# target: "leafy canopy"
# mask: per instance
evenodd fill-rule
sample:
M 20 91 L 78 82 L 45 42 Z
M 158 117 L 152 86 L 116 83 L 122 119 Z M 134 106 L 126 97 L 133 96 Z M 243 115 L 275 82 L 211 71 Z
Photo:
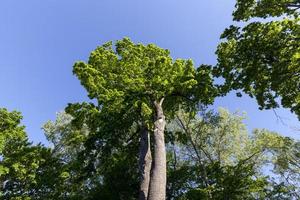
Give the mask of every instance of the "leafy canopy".
M 216 76 L 221 76 L 225 78 L 225 85 L 224 89 L 227 91 L 231 89 L 241 90 L 252 97 L 256 98 L 261 109 L 277 108 L 280 100 L 283 107 L 289 108 L 300 117 L 300 27 L 298 13 L 299 1 L 283 0 L 278 1 L 268 0 L 255 1 L 253 0 L 238 0 L 236 5 L 237 9 L 234 13 L 235 20 L 243 20 L 247 22 L 245 27 L 231 26 L 225 30 L 221 37 L 224 41 L 219 45 L 217 50 L 218 60 L 218 65 L 215 69 Z M 273 18 L 269 22 L 264 20 L 260 21 L 249 22 L 248 20 L 253 17 L 275 17 L 280 15 L 280 18 Z
M 97 48 L 91 54 L 87 63 L 83 62 L 77 62 L 74 67 L 74 72 L 80 80 L 82 85 L 87 89 L 90 98 L 97 99 L 102 109 L 117 111 L 127 107 L 134 110 L 139 109 L 144 117 L 150 116 L 152 112 L 153 102 L 165 98 L 166 104 L 170 111 L 180 104 L 186 102 L 187 104 L 192 102 L 201 101 L 204 103 L 212 103 L 214 91 L 213 89 L 209 66 L 202 66 L 196 70 L 191 60 L 177 59 L 173 61 L 169 51 L 158 47 L 153 44 L 144 45 L 142 44 L 134 44 L 129 38 L 125 38 L 114 43 L 109 42 Z
M 20 126 L 20 124 L 22 117 L 20 113 L 15 111 L 11 112 L 10 113 L 7 109 L 1 108 L 0 109 L 0 156 L 3 156 L 4 151 L 6 146 L 13 141 L 15 142 L 25 140 L 26 138 L 26 134 L 24 130 L 25 126 Z
M 29 142 L 25 131 L 25 127 L 21 125 L 21 121 L 22 117 L 20 113 L 16 111 L 9 112 L 7 109 L 0 109 L 0 199 L 22 200 L 41 199 L 58 199 L 59 194 L 54 191 L 58 188 L 56 184 L 59 184 L 65 180 L 60 176 L 62 172 L 61 164 L 58 159 L 52 157 L 52 151 L 48 148 L 44 147 L 41 145 L 33 145 Z
M 297 197 L 296 192 L 288 190 L 292 188 L 295 190 L 300 187 L 293 181 L 289 180 L 285 182 L 281 182 L 283 177 L 282 174 L 288 172 L 282 166 L 289 166 L 289 175 L 294 178 L 297 174 L 296 167 L 293 163 L 297 163 L 296 149 L 290 150 L 291 144 L 295 142 L 291 139 L 263 129 L 255 129 L 251 134 L 247 131 L 246 126 L 243 122 L 245 116 L 238 113 L 233 114 L 224 109 L 219 109 L 219 113 L 207 112 L 202 112 L 200 117 L 194 117 L 189 115 L 189 113 L 178 113 L 177 117 L 168 128 L 172 131 L 177 139 L 175 143 L 168 145 L 169 162 L 168 173 L 168 197 L 175 197 L 175 199 L 275 199 L 280 196 L 278 199 L 294 199 L 290 196 Z M 278 176 L 276 181 L 272 180 L 268 175 L 274 175 L 275 172 Z M 287 158 L 294 158 L 287 162 Z M 275 169 L 280 169 L 280 173 Z
M 243 20 L 248 20 L 253 17 L 259 17 L 263 18 L 272 17 L 278 17 L 283 15 L 292 16 L 298 16 L 299 13 L 297 12 L 300 7 L 300 1 L 298 0 L 237 0 L 235 13 L 234 11 L 234 14 L 233 12 L 234 20 L 238 21 Z

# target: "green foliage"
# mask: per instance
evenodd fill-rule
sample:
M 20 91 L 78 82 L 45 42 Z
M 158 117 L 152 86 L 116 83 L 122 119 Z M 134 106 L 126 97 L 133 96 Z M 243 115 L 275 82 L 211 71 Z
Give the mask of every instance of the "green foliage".
M 96 190 L 92 191 L 89 199 L 95 199 L 120 200 L 134 200 L 138 196 L 139 180 L 139 176 L 138 167 L 137 162 L 138 164 L 138 158 L 132 155 L 133 153 L 130 147 L 123 150 L 123 152 L 116 152 L 109 161 L 110 165 L 103 168 L 103 166 L 99 168 L 106 171 L 101 174 L 102 184 L 96 183 Z
M 1 156 L 0 165 L 0 188 L 1 190 L 0 199 L 19 199 L 23 200 L 40 199 L 59 199 L 55 191 L 55 187 L 61 183 L 59 178 L 61 171 L 59 160 L 53 158 L 51 150 L 40 145 L 35 146 L 29 143 L 24 129 L 25 127 L 20 125 L 22 117 L 20 113 L 15 111 L 9 112 L 5 109 L 0 109 L 0 127 L 1 147 L 0 158 Z
M 278 161 L 281 159 L 283 166 L 288 165 L 294 169 L 298 166 L 293 165 L 297 160 L 292 161 L 282 160 L 282 157 L 287 158 L 286 154 L 292 154 L 291 143 L 295 142 L 289 138 L 283 137 L 273 132 L 255 129 L 251 134 L 248 133 L 243 122 L 245 115 L 241 115 L 237 113 L 232 114 L 224 109 L 219 109 L 219 113 L 205 112 L 199 117 L 195 117 L 183 112 L 179 112 L 175 121 L 168 127 L 169 131 L 173 131 L 177 137 L 169 149 L 171 155 L 169 157 L 168 180 L 170 181 L 168 185 L 168 195 L 169 199 L 246 199 L 287 199 L 297 198 L 297 191 L 299 187 L 295 182 L 298 180 L 290 181 L 300 173 L 294 170 L 290 175 L 292 178 L 287 182 L 279 183 L 278 181 L 284 178 L 283 173 L 278 173 Z M 276 182 L 269 178 L 266 174 L 274 174 L 275 172 L 280 178 Z M 272 171 L 267 172 L 267 168 L 273 167 Z M 283 170 L 285 174 L 288 170 Z
M 241 90 L 252 97 L 255 97 L 261 109 L 268 109 L 275 108 L 279 106 L 278 102 L 280 99 L 282 107 L 289 108 L 300 117 L 300 92 L 299 88 L 300 76 L 300 58 L 299 54 L 300 48 L 300 31 L 299 16 L 294 16 L 282 17 L 277 20 L 273 20 L 269 22 L 262 21 L 250 22 L 243 27 L 232 26 L 226 29 L 220 38 L 225 39 L 218 47 L 217 53 L 218 57 L 218 65 L 215 69 L 215 75 L 225 77 L 225 83 L 223 88 L 225 92 L 232 89 L 237 90 Z M 246 20 L 250 17 L 262 17 L 288 15 L 292 13 L 297 14 L 298 12 L 295 8 L 299 8 L 299 2 L 286 0 L 278 1 L 268 0 L 252 1 L 237 1 L 237 9 L 234 14 L 237 20 L 241 19 Z
M 16 149 L 20 146 L 20 143 L 24 142 L 26 139 L 26 137 L 23 126 L 20 126 L 20 122 L 22 118 L 22 117 L 19 112 L 13 111 L 15 112 L 10 112 L 6 109 L 1 108 L 0 111 L 0 159 L 2 156 L 2 161 L 5 154 L 6 154 Z M 0 162 L 0 176 L 4 176 L 5 174 L 9 173 L 9 169 Z
M 90 98 L 98 103 L 69 104 L 65 111 L 58 114 L 56 120 L 47 122 L 43 128 L 52 148 L 47 148 L 41 145 L 33 145 L 29 142 L 21 122 L 22 117 L 20 113 L 0 109 L 0 199 L 25 200 L 43 199 L 84 200 L 102 199 L 115 200 L 134 200 L 138 195 L 138 153 L 141 124 L 146 123 L 151 133 L 154 111 L 154 102 L 164 98 L 164 109 L 169 118 L 166 132 L 168 180 L 167 187 L 167 199 L 211 199 L 215 200 L 232 199 L 288 199 L 299 198 L 300 150 L 300 143 L 266 130 L 254 130 L 250 135 L 242 121 L 246 117 L 237 113 L 232 114 L 221 108 L 218 113 L 199 110 L 199 104 L 206 105 L 213 102 L 214 97 L 221 94 L 213 84 L 211 67 L 203 65 L 196 69 L 191 60 L 172 59 L 169 51 L 153 45 L 135 44 L 127 38 L 114 43 L 109 42 L 99 47 L 91 53 L 88 62 L 77 62 L 74 66 L 74 72 L 88 92 Z M 234 14 L 236 20 L 246 20 L 253 17 L 281 16 L 284 12 L 289 16 L 278 21 L 250 23 L 243 28 L 232 26 L 223 33 L 224 42 L 218 47 L 219 65 L 213 69 L 215 75 L 225 77 L 225 83 L 222 88 L 224 93 L 232 89 L 242 90 L 257 100 L 262 109 L 269 109 L 278 106 L 277 100 L 279 96 L 283 106 L 289 108 L 300 116 L 299 75 L 299 35 L 300 31 L 297 10 L 292 9 L 300 4 L 296 1 L 280 1 L 275 5 L 274 1 L 242 1 L 237 2 L 237 9 Z M 263 173 L 266 167 L 273 167 L 271 172 L 279 176 L 278 180 L 271 179 Z
M 289 188 L 290 193 L 298 198 L 300 198 L 300 185 L 299 187 L 300 179 L 300 142 L 295 141 L 289 138 L 287 138 L 284 142 L 283 148 L 278 148 L 274 149 L 274 157 L 273 161 L 275 166 L 274 171 L 281 176 L 282 185 L 284 185 Z
M 250 151 L 251 140 L 247 131 L 245 124 L 242 123 L 245 118 L 245 114 L 241 115 L 238 113 L 231 114 L 228 110 L 221 108 L 217 114 L 210 111 L 203 114 L 200 116 L 192 116 L 188 113 L 179 112 L 173 124 L 170 128 L 177 133 L 177 141 L 187 145 L 188 148 L 192 148 L 198 156 L 199 158 L 203 156 L 208 160 L 213 161 L 217 161 L 225 165 L 232 165 L 237 164 L 238 160 L 244 159 L 254 153 L 254 149 Z
M 260 178 L 256 179 L 252 177 L 256 174 L 254 168 L 253 164 L 246 164 L 241 162 L 234 166 L 222 166 L 217 162 L 207 166 L 208 178 L 210 182 L 210 187 L 201 186 L 197 188 L 189 190 L 182 198 L 185 198 L 191 200 L 202 200 L 216 199 L 214 200 L 223 199 L 233 200 L 246 199 L 255 199 L 253 195 L 260 192 L 267 186 L 267 182 L 264 178 Z
M 250 18 L 257 17 L 267 18 L 268 17 L 278 17 L 283 15 L 294 16 L 292 15 L 298 16 L 298 10 L 300 7 L 300 2 L 297 0 L 237 0 L 235 13 L 234 11 L 234 14 L 233 12 L 234 20 L 240 21 L 238 20 L 249 20 Z
M 70 104 L 65 111 L 73 117 L 72 124 L 78 128 L 86 126 L 89 132 L 83 143 L 82 150 L 78 155 L 78 160 L 86 165 L 81 169 L 87 173 L 83 176 L 89 177 L 93 174 L 104 178 L 109 170 L 102 174 L 99 170 L 111 165 L 109 156 L 124 149 L 124 145 L 139 142 L 139 134 L 142 124 L 148 128 L 149 132 L 153 132 L 154 121 L 154 117 L 156 113 L 156 102 L 163 102 L 164 115 L 169 119 L 174 115 L 175 111 L 180 108 L 191 111 L 195 111 L 200 101 L 203 105 L 212 103 L 217 92 L 213 84 L 210 66 L 201 66 L 197 70 L 191 60 L 177 59 L 173 61 L 169 51 L 158 47 L 153 44 L 146 45 L 140 44 L 134 44 L 129 38 L 125 38 L 114 43 L 109 42 L 97 47 L 90 55 L 88 62 L 77 62 L 74 66 L 73 72 L 79 79 L 88 92 L 89 97 L 97 102 L 97 107 L 94 103 Z M 137 156 L 138 152 L 136 148 L 131 154 Z M 109 187 L 114 184 L 108 182 Z M 103 188 L 107 188 L 104 183 Z
M 138 161 L 137 155 L 138 149 L 138 134 L 135 128 L 128 130 L 125 122 L 124 126 L 116 120 L 111 119 L 114 123 L 108 123 L 110 119 L 104 120 L 106 113 L 97 110 L 93 104 L 72 104 L 66 109 L 70 114 L 62 112 L 57 115 L 57 119 L 54 122 L 50 121 L 43 126 L 47 137 L 53 145 L 53 149 L 56 158 L 64 160 L 64 167 L 66 174 L 65 180 L 60 190 L 60 194 L 65 193 L 64 199 L 78 199 L 87 200 L 100 198 L 101 199 L 136 199 L 138 188 L 138 169 L 137 165 Z M 118 126 L 114 127 L 118 122 Z
M 88 63 L 80 62 L 75 63 L 73 71 L 87 90 L 90 98 L 97 100 L 102 109 L 108 110 L 116 112 L 125 108 L 129 110 L 138 110 L 145 119 L 149 118 L 153 112 L 153 101 L 165 98 L 168 111 L 172 112 L 181 104 L 197 103 L 199 100 L 203 103 L 211 103 L 215 94 L 213 87 L 209 66 L 203 66 L 196 70 L 191 60 L 176 59 L 172 59 L 169 51 L 158 47 L 153 44 L 146 45 L 140 44 L 134 44 L 128 37 L 115 43 L 109 42 L 99 47 L 91 53 Z
M 138 139 L 138 126 L 127 129 L 122 127 L 114 129 L 102 122 L 102 113 L 95 110 L 93 104 L 74 104 L 68 109 L 77 118 L 82 117 L 80 121 L 63 112 L 58 114 L 56 121 L 46 123 L 44 129 L 48 138 L 53 145 L 52 150 L 39 145 L 33 145 L 28 143 L 23 127 L 19 125 L 21 117 L 19 113 L 4 111 L 7 125 L 2 124 L 2 131 L 9 134 L 8 130 L 20 129 L 25 139 L 12 142 L 7 142 L 3 150 L 4 156 L 0 163 L 2 174 L 0 175 L 1 193 L 0 199 L 19 199 L 23 200 L 44 199 L 84 200 L 103 199 L 119 200 L 136 199 L 138 188 Z M 298 184 L 299 176 L 299 143 L 293 140 L 265 130 L 256 130 L 251 134 L 247 133 L 243 120 L 245 116 L 237 113 L 231 114 L 226 109 L 220 109 L 219 113 L 203 112 L 200 117 L 183 112 L 176 112 L 176 118 L 168 126 L 168 131 L 174 136 L 167 145 L 168 174 L 167 193 L 167 199 L 187 199 L 191 200 L 196 199 L 282 199 L 292 199 L 298 197 L 299 188 Z M 275 181 L 269 178 L 263 174 L 265 165 L 274 166 L 273 172 L 279 175 L 280 179 Z M 121 130 L 125 131 L 118 140 L 114 138 Z M 100 124 L 103 129 L 96 129 Z M 10 145 L 15 146 L 12 151 Z M 113 132 L 105 132 L 109 130 Z
M 60 167 L 59 163 L 56 159 L 52 159 L 51 150 L 41 146 L 29 146 L 28 144 L 24 144 L 24 146 L 18 150 L 12 152 L 8 155 L 5 156 L 1 164 L 10 171 L 6 175 L 0 177 L 0 182 L 4 183 L 4 184 L 2 189 L 3 193 L 0 199 L 53 199 L 55 198 L 58 199 L 59 195 L 55 194 L 55 189 L 60 183 L 59 177 L 60 175 Z
M 83 145 L 87 139 L 89 134 L 89 131 L 86 125 L 84 125 L 79 129 L 74 128 L 71 123 L 73 119 L 71 115 L 69 115 L 64 112 L 59 112 L 55 121 L 56 122 L 48 121 L 45 125 L 44 123 L 43 129 L 48 140 L 48 141 L 52 143 L 54 148 L 53 150 L 55 154 L 66 162 L 72 160 L 84 148 Z
M 1 108 L 0 111 L 0 155 L 2 155 L 11 150 L 14 149 L 19 142 L 23 142 L 26 138 L 26 134 L 24 130 L 25 127 L 20 125 L 20 120 L 21 122 L 22 117 L 20 113 L 15 111 L 11 112 L 10 112 L 6 109 Z

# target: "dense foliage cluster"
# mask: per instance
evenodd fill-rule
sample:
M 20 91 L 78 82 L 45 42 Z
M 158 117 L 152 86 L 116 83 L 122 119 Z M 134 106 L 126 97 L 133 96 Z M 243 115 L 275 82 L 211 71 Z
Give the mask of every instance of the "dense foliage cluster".
M 225 78 L 225 82 L 224 89 L 228 91 L 232 89 L 236 90 L 240 89 L 251 96 L 256 98 L 261 109 L 267 109 L 279 107 L 279 100 L 283 107 L 289 108 L 300 117 L 300 33 L 299 13 L 300 5 L 299 0 L 237 0 L 236 9 L 233 14 L 235 21 L 245 21 L 244 25 L 240 26 L 231 26 L 225 30 L 221 37 L 223 41 L 219 46 L 217 51 L 218 57 L 218 65 L 215 69 L 216 74 Z

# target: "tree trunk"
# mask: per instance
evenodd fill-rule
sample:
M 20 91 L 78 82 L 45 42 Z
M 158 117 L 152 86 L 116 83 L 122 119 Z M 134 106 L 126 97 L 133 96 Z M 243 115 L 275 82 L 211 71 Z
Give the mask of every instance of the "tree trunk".
M 150 137 L 149 132 L 146 126 L 144 124 L 141 129 L 141 136 L 139 154 L 139 160 L 140 180 L 139 200 L 147 200 L 148 196 L 149 187 L 150 179 L 150 174 L 152 162 L 152 158 L 150 146 Z
M 151 177 L 148 200 L 165 200 L 166 192 L 166 152 L 165 150 L 164 131 L 166 123 L 165 118 L 162 107 L 162 104 L 164 99 L 161 99 L 159 103 L 155 101 L 156 116 L 154 124 L 154 159 L 152 164 Z

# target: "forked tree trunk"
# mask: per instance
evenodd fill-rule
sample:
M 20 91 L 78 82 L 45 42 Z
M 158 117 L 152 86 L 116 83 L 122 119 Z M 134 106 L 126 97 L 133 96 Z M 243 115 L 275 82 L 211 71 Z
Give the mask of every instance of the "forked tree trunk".
M 150 144 L 150 137 L 149 132 L 146 126 L 143 125 L 141 129 L 141 136 L 139 154 L 139 160 L 140 180 L 139 200 L 147 200 L 148 196 L 150 180 L 150 174 L 152 162 L 152 158 Z
M 152 164 L 151 177 L 148 200 L 165 200 L 166 192 L 166 153 L 165 149 L 164 132 L 166 123 L 165 118 L 162 107 L 163 99 L 159 102 L 155 102 L 156 116 L 156 118 L 154 124 L 154 159 Z

